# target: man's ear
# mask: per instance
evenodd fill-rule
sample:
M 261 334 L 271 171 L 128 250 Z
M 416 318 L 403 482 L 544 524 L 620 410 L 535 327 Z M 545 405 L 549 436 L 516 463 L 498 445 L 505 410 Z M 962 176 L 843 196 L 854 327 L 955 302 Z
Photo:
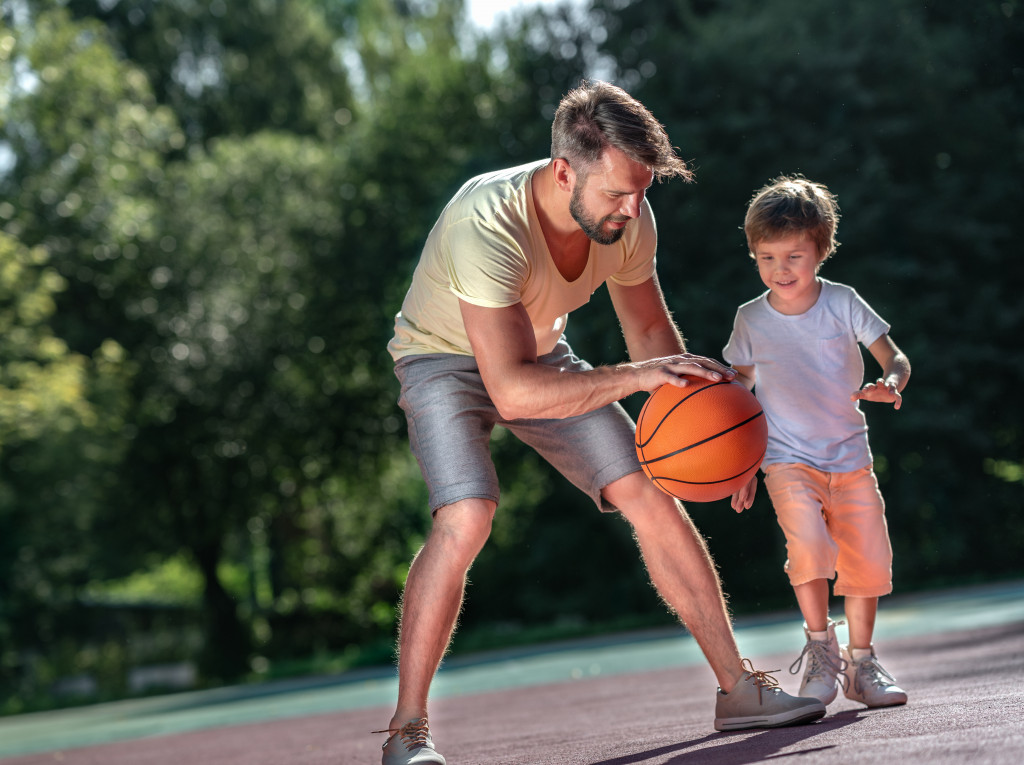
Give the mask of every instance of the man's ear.
M 577 178 L 576 174 L 566 159 L 562 158 L 557 158 L 552 161 L 552 167 L 553 179 L 557 187 L 564 192 L 572 192 Z

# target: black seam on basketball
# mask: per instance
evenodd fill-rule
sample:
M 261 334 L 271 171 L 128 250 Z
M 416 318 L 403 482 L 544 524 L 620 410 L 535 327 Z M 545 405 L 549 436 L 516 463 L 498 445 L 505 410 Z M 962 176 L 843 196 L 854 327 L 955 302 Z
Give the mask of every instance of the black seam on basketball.
M 641 461 L 641 465 L 648 465 L 674 456 L 709 442 L 723 435 L 746 425 L 763 416 L 763 409 L 745 420 L 722 431 L 702 440 L 663 455 L 647 460 L 645 459 Z
M 646 441 L 640 442 L 638 439 L 635 444 L 640 447 L 647 445 L 654 437 L 661 426 L 674 410 L 692 397 L 703 391 L 722 385 L 732 384 L 730 382 L 720 381 L 702 386 L 696 390 L 692 391 L 678 401 L 664 414 L 659 422 L 654 427 Z M 638 419 L 643 420 L 643 410 Z M 643 408 L 645 408 L 651 399 L 648 399 Z
M 763 460 L 764 456 L 764 451 L 760 458 L 742 471 L 730 477 L 723 478 L 713 481 L 691 481 L 665 476 L 650 476 L 651 480 L 660 485 L 662 482 L 667 483 L 681 484 L 691 486 L 707 486 L 729 482 L 743 475 L 753 468 L 759 466 Z

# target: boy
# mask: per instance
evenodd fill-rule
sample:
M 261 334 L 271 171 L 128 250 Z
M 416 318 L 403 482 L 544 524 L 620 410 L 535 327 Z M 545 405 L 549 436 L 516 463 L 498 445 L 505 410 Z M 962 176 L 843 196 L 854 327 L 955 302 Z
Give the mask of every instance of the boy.
M 766 486 L 787 542 L 788 561 L 784 564 L 805 622 L 806 647 L 789 670 L 795 674 L 807 659 L 799 695 L 817 698 L 827 705 L 836 698 L 838 679 L 847 698 L 874 708 L 907 703 L 907 695 L 876 659 L 872 641 L 878 597 L 891 592 L 892 550 L 859 400 L 901 404 L 901 393 L 910 376 L 910 362 L 889 337 L 889 326 L 851 288 L 818 277 L 820 266 L 837 249 L 838 204 L 826 187 L 798 175 L 779 177 L 758 191 L 749 203 L 744 225 L 748 246 L 767 291 L 738 309 L 733 331 L 723 354 L 749 388 L 755 389 L 769 426 L 768 449 L 762 466 Z M 850 643 L 840 648 L 829 613 L 829 579 L 835 578 L 834 595 L 844 596 Z M 882 367 L 882 377 L 863 386 L 864 366 L 858 343 L 863 344 Z M 756 489 L 756 476 L 731 498 L 737 513 L 751 506 Z

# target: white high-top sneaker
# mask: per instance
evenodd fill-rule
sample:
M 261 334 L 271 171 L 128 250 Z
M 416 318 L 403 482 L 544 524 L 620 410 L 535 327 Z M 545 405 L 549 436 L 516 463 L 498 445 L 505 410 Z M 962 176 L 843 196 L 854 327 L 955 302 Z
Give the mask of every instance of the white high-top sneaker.
M 865 704 L 869 707 L 881 707 L 901 705 L 906 703 L 908 699 L 906 692 L 896 685 L 896 680 L 879 664 L 873 645 L 862 654 L 848 646 L 842 646 L 842 655 L 846 667 L 844 671 L 847 681 L 843 688 L 846 698 Z
M 798 694 L 801 697 L 816 698 L 826 705 L 832 702 L 837 696 L 839 679 L 846 668 L 846 663 L 840 655 L 840 649 L 835 633 L 835 626 L 844 622 L 835 622 L 830 619 L 827 624 L 824 639 L 814 639 L 805 622 L 804 629 L 807 641 L 801 654 L 789 669 L 795 675 L 806 657 L 807 662 Z

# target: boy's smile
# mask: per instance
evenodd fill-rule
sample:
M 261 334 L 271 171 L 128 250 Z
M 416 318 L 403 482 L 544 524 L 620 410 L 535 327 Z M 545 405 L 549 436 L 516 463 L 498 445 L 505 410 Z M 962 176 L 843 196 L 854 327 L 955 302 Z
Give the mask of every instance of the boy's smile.
M 817 271 L 822 259 L 814 242 L 807 233 L 798 233 L 774 240 L 757 242 L 754 253 L 760 277 L 770 291 L 768 299 L 770 305 L 781 313 L 791 315 L 804 313 L 814 305 L 820 293 L 821 285 L 817 278 Z

